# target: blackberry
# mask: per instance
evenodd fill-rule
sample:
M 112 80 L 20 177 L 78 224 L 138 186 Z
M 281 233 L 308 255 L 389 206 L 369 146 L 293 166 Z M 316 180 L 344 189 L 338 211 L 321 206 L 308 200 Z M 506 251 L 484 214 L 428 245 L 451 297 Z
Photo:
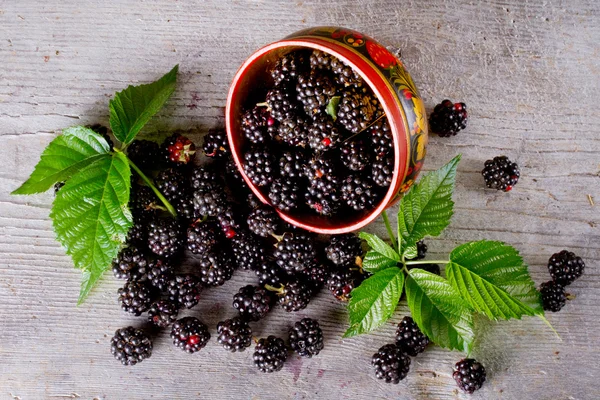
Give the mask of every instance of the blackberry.
M 315 69 L 326 70 L 330 70 L 332 62 L 335 60 L 335 57 L 327 53 L 323 52 L 319 50 L 314 50 L 310 56 L 309 60 L 311 68 Z
M 259 198 L 253 193 L 248 193 L 248 194 L 246 198 L 246 203 L 249 209 L 252 210 L 256 209 L 262 206 L 263 204 Z
M 395 344 L 386 344 L 379 349 L 378 352 L 373 355 L 371 364 L 375 367 L 376 378 L 380 379 L 384 379 L 386 383 L 398 384 L 403 379 L 407 376 L 410 367 L 411 361 L 410 357 L 402 352 Z
M 255 234 L 262 237 L 269 237 L 272 235 L 277 233 L 281 228 L 281 220 L 273 208 L 265 205 L 262 205 L 255 209 L 248 215 L 247 222 L 249 229 Z
M 281 122 L 277 129 L 277 137 L 285 143 L 291 146 L 301 147 L 303 148 L 307 145 L 309 136 L 308 129 L 309 125 L 302 116 L 292 116 L 287 118 Z
M 566 302 L 566 295 L 564 287 L 558 283 L 554 281 L 550 281 L 542 284 L 540 288 L 541 296 L 543 305 L 543 309 L 547 311 L 558 312 L 565 306 Z
M 417 265 L 410 265 L 408 266 L 408 270 L 410 270 L 414 268 L 418 268 L 426 271 L 436 275 L 441 275 L 440 265 L 436 264 L 419 264 Z
M 305 201 L 309 208 L 321 215 L 328 216 L 335 214 L 338 210 L 340 203 L 337 187 L 330 182 L 321 181 L 316 185 L 310 186 L 305 193 Z
M 270 72 L 272 78 L 275 86 L 286 85 L 293 82 L 303 71 L 307 69 L 307 60 L 305 56 L 302 52 L 292 52 L 278 59 Z
M 251 142 L 255 144 L 261 144 L 269 142 L 276 131 L 276 122 L 265 107 L 256 106 L 252 109 L 247 111 L 242 117 L 242 122 L 241 126 L 244 136 Z
M 136 212 L 132 212 L 133 219 L 133 223 L 127 234 L 126 244 L 131 245 L 140 245 L 147 246 L 147 227 L 144 214 Z
M 151 221 L 148 227 L 148 243 L 150 250 L 158 256 L 168 258 L 177 256 L 183 250 L 184 242 L 184 233 L 179 222 L 170 218 L 165 218 L 161 219 L 155 219 Z
M 430 342 L 428 337 L 424 335 L 410 316 L 405 316 L 398 325 L 396 333 L 396 344 L 402 352 L 413 357 L 424 351 L 426 347 Z
M 302 272 L 300 276 L 308 283 L 314 295 L 323 287 L 329 276 L 329 270 L 327 266 L 323 263 L 318 262 L 314 262 L 304 270 Z
M 170 301 L 163 300 L 153 303 L 150 307 L 148 311 L 148 321 L 153 324 L 160 328 L 164 328 L 168 326 L 177 320 L 178 310 L 177 305 Z
M 269 91 L 266 96 L 266 102 L 272 117 L 281 122 L 294 116 L 296 112 L 297 106 L 294 100 L 289 93 L 281 88 L 274 88 Z
M 341 188 L 341 199 L 347 206 L 357 211 L 369 210 L 374 208 L 377 204 L 381 197 L 377 189 L 373 187 L 371 181 L 366 179 L 359 175 L 350 175 L 342 181 Z
M 308 116 L 313 116 L 319 113 L 322 109 L 326 107 L 330 100 L 336 93 L 336 88 L 327 76 L 314 73 L 310 73 L 308 74 L 302 74 L 298 76 L 296 88 L 297 96 L 297 100 L 301 102 L 304 106 L 304 110 Z
M 353 171 L 362 171 L 370 162 L 369 152 L 370 150 L 365 141 L 360 139 L 357 139 L 342 143 L 340 150 L 341 155 L 340 155 L 342 163 L 349 169 Z
M 142 282 L 128 281 L 123 287 L 118 289 L 118 299 L 121 304 L 121 308 L 125 311 L 134 315 L 138 316 L 148 309 L 152 302 L 152 293 L 150 288 L 146 284 Z
M 465 103 L 453 103 L 449 100 L 446 99 L 436 106 L 429 118 L 429 124 L 431 131 L 437 133 L 439 136 L 444 137 L 454 136 L 461 130 L 466 128 L 467 118 L 467 108 Z
M 178 133 L 174 133 L 163 142 L 162 147 L 163 153 L 168 163 L 176 165 L 184 165 L 189 163 L 194 160 L 196 151 L 195 144 L 188 138 Z
M 127 156 L 136 166 L 143 170 L 151 170 L 156 168 L 160 159 L 160 152 L 159 145 L 155 142 L 147 140 L 134 140 L 127 148 Z
M 91 125 L 88 125 L 87 127 L 103 137 L 106 141 L 108 145 L 110 150 L 112 151 L 114 147 L 114 144 L 110 137 L 108 133 L 108 128 L 100 124 L 95 124 Z
M 118 279 L 124 279 L 128 280 L 141 281 L 147 279 L 148 265 L 148 260 L 145 254 L 135 246 L 130 246 L 122 249 L 115 260 L 113 260 L 112 268 L 114 276 Z
M 390 153 L 393 153 L 393 139 L 390 126 L 386 117 L 384 117 L 374 123 L 368 130 L 370 134 L 371 145 L 373 153 L 377 159 L 381 159 Z
M 310 147 L 315 151 L 325 151 L 333 148 L 340 142 L 341 138 L 340 132 L 329 115 L 325 114 L 320 114 L 314 118 L 313 122 L 308 129 L 308 142 Z
M 245 191 L 250 191 L 236 164 L 232 157 L 228 157 L 225 162 L 225 166 L 224 166 L 226 181 L 227 185 L 231 192 L 234 192 L 238 189 Z
M 168 168 L 158 173 L 157 177 L 155 179 L 156 186 L 169 202 L 174 202 L 184 197 L 189 191 L 188 180 L 184 173 L 179 168 Z
M 308 179 L 311 186 L 316 186 L 319 182 L 324 181 L 328 182 L 335 186 L 339 185 L 338 168 L 337 164 L 332 157 L 321 156 L 312 159 L 308 162 L 305 168 L 305 175 Z
M 283 285 L 276 289 L 276 292 L 279 298 L 279 305 L 287 312 L 296 312 L 306 308 L 310 301 L 310 299 L 313 293 L 312 289 L 307 283 L 302 280 L 293 278 L 291 279 Z
M 318 355 L 324 346 L 323 341 L 323 333 L 317 321 L 310 318 L 304 318 L 300 321 L 295 323 L 294 326 L 289 329 L 289 342 L 290 346 L 299 356 L 311 358 L 313 356 Z
M 256 345 L 253 357 L 254 365 L 262 372 L 269 373 L 281 370 L 287 358 L 287 349 L 283 340 L 274 336 L 269 336 L 266 338 L 261 338 Z
M 269 185 L 273 180 L 273 176 L 275 172 L 275 164 L 273 155 L 265 150 L 256 147 L 251 149 L 244 156 L 244 170 L 249 179 L 257 186 L 261 187 Z
M 253 321 L 257 321 L 261 319 L 270 311 L 273 300 L 272 296 L 269 292 L 262 288 L 250 285 L 248 285 L 239 289 L 238 293 L 235 294 L 233 298 L 233 307 L 238 310 L 242 318 Z
M 222 250 L 215 250 L 214 252 L 210 252 L 204 255 L 199 264 L 200 278 L 202 283 L 206 286 L 220 286 L 222 285 L 231 278 L 235 269 L 234 263 L 230 255 Z
M 192 220 L 199 218 L 201 216 L 194 206 L 194 199 L 193 194 L 189 194 L 184 197 L 177 200 L 172 204 L 175 208 L 176 212 L 179 219 L 186 222 Z
M 378 101 L 370 95 L 356 91 L 345 91 L 341 99 L 337 115 L 337 122 L 343 126 L 347 130 L 355 134 L 367 128 L 369 124 L 375 117 L 377 110 Z
M 120 361 L 124 365 L 134 365 L 150 357 L 152 353 L 152 343 L 148 335 L 142 330 L 130 326 L 116 330 L 116 331 L 111 340 L 111 352 L 116 359 Z
M 362 240 L 354 234 L 348 233 L 350 234 L 334 235 L 330 236 L 329 242 L 325 249 L 326 255 L 329 260 L 336 265 L 353 265 L 356 263 L 356 259 L 361 257 L 363 253 L 362 246 Z
M 243 351 L 252 344 L 252 330 L 247 321 L 239 317 L 235 317 L 218 323 L 217 328 L 218 337 L 217 341 L 227 350 L 232 352 Z
M 54 185 L 54 194 L 56 197 L 56 195 L 65 184 L 67 182 L 63 181 L 59 181 L 61 182 L 56 182 Z
M 168 283 L 167 292 L 169 299 L 181 308 L 185 307 L 189 309 L 195 306 L 199 302 L 201 290 L 200 282 L 196 276 L 192 275 L 177 275 Z
M 241 219 L 239 215 L 230 207 L 227 207 L 225 211 L 217 216 L 217 218 L 220 227 L 223 234 L 227 239 L 231 239 L 237 235 L 238 231 L 240 231 L 240 226 L 239 222 Z
M 290 274 L 303 271 L 308 267 L 316 260 L 317 256 L 316 246 L 313 237 L 306 233 L 300 232 L 295 232 L 291 233 L 285 233 L 277 244 L 273 256 L 279 266 Z
M 416 243 L 417 249 L 417 257 L 414 259 L 419 260 L 425 258 L 428 248 L 428 247 L 423 240 L 421 240 Z
M 130 208 L 135 212 L 144 216 L 149 216 L 153 214 L 161 206 L 160 201 L 156 196 L 152 189 L 147 186 L 133 185 L 131 191 Z
M 548 262 L 548 267 L 550 274 L 555 282 L 563 286 L 567 286 L 568 285 L 577 279 L 583 274 L 585 266 L 583 260 L 572 252 L 565 250 L 552 255 Z
M 269 190 L 268 195 L 270 201 L 273 206 L 283 211 L 289 211 L 297 208 L 299 201 L 298 197 L 301 189 L 299 185 L 295 181 L 282 178 L 279 178 L 274 180 Z
M 193 201 L 195 212 L 202 216 L 211 217 L 215 217 L 223 213 L 227 210 L 228 205 L 225 194 L 222 189 L 208 190 L 204 190 L 200 189 L 195 191 L 193 194 Z
M 470 394 L 482 387 L 483 384 L 486 378 L 486 372 L 484 366 L 474 359 L 467 358 L 460 361 L 453 367 L 453 377 L 460 389 Z
M 228 142 L 226 133 L 224 129 L 209 129 L 208 133 L 204 136 L 202 148 L 205 155 L 212 158 L 219 159 L 224 158 L 230 154 L 230 150 Z
M 207 221 L 202 222 L 201 220 L 197 220 L 188 227 L 187 234 L 187 249 L 194 254 L 204 254 L 212 250 L 218 243 L 218 238 L 215 225 Z
M 305 153 L 301 151 L 287 151 L 282 154 L 279 160 L 279 171 L 281 176 L 288 179 L 292 179 L 297 180 L 304 176 L 304 172 L 306 165 L 308 161 L 307 157 Z
M 214 169 L 208 166 L 202 166 L 200 167 L 194 167 L 191 172 L 190 179 L 190 184 L 192 189 L 197 190 L 216 190 L 222 188 L 222 180 L 214 170 Z
M 339 267 L 332 270 L 327 281 L 327 287 L 329 290 L 338 300 L 346 302 L 350 299 L 352 290 L 360 285 L 360 284 L 364 278 L 360 272 L 351 269 L 347 267 Z
M 391 183 L 393 178 L 394 166 L 394 160 L 393 155 L 389 155 L 372 163 L 372 179 L 375 184 L 381 187 L 389 187 Z
M 507 192 L 511 190 L 518 182 L 520 175 L 520 171 L 518 166 L 516 163 L 512 162 L 505 156 L 498 156 L 493 158 L 493 160 L 487 160 L 484 165 L 484 169 L 481 171 L 487 187 L 490 188 Z
M 234 258 L 237 266 L 245 270 L 257 270 L 265 258 L 265 251 L 261 243 L 257 238 L 252 236 L 249 232 L 242 231 L 231 240 L 231 246 Z
M 353 70 L 350 66 L 346 64 L 342 61 L 336 58 L 332 58 L 330 65 L 331 66 L 331 70 L 334 74 L 335 83 L 341 87 L 350 87 L 348 86 L 362 87 L 364 84 L 363 80 L 358 73 Z
M 157 259 L 159 260 L 151 261 L 148 265 L 148 280 L 150 284 L 156 288 L 161 291 L 165 291 L 168 289 L 169 283 L 174 277 L 174 267 L 165 260 Z
M 204 324 L 198 319 L 194 317 L 185 317 L 176 321 L 172 326 L 171 337 L 175 346 L 190 354 L 194 353 L 204 348 L 210 339 L 211 336 L 206 325 Z
M 268 285 L 276 287 L 285 282 L 286 278 L 286 272 L 276 264 L 269 261 L 265 261 L 254 271 L 258 277 L 260 286 Z

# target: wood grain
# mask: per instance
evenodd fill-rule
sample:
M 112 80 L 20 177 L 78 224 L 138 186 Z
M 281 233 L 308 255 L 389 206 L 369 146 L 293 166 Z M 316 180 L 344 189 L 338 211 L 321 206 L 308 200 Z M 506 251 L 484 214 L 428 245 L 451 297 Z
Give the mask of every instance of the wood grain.
M 0 399 L 159 399 L 192 398 L 215 399 L 393 398 L 404 399 L 597 399 L 600 392 L 600 273 L 600 108 L 600 5 L 596 0 L 550 1 L 497 0 L 488 2 L 448 1 L 217 1 L 150 0 L 142 1 L 19 1 L 0 1 L 0 305 Z M 293 356 L 281 372 L 263 376 L 251 366 L 251 352 L 227 355 L 213 339 L 206 349 L 192 357 L 173 348 L 165 332 L 157 337 L 153 358 L 134 368 L 121 367 L 109 354 L 109 339 L 116 328 L 143 321 L 124 316 L 115 303 L 118 282 L 108 276 L 83 307 L 75 307 L 80 277 L 54 238 L 48 215 L 52 194 L 16 198 L 8 194 L 30 174 L 43 148 L 64 126 L 108 121 L 107 104 L 113 93 L 131 83 L 152 81 L 179 62 L 180 80 L 176 94 L 146 132 L 151 135 L 176 128 L 198 128 L 197 141 L 207 128 L 221 123 L 228 86 L 238 66 L 253 50 L 303 27 L 331 24 L 347 26 L 371 35 L 393 50 L 399 50 L 421 91 L 429 110 L 445 97 L 466 102 L 470 113 L 469 128 L 453 139 L 431 138 L 425 169 L 435 169 L 459 152 L 464 155 L 458 173 L 457 208 L 452 224 L 441 238 L 429 241 L 432 258 L 445 256 L 457 243 L 485 238 L 505 241 L 520 249 L 537 284 L 549 279 L 545 263 L 552 253 L 568 247 L 586 260 L 586 275 L 568 288 L 575 297 L 560 313 L 547 316 L 563 340 L 559 340 L 538 318 L 492 324 L 478 319 L 480 339 L 475 354 L 490 372 L 484 388 L 471 397 L 458 392 L 450 368 L 462 356 L 433 347 L 413 360 L 409 376 L 398 385 L 386 385 L 374 379 L 369 356 L 393 337 L 395 325 L 408 310 L 402 305 L 391 322 L 374 334 L 341 341 L 346 325 L 346 311 L 324 292 L 303 312 L 291 316 L 278 309 L 254 327 L 257 335 L 284 334 L 289 323 L 305 315 L 319 319 L 326 333 L 326 346 L 321 356 L 306 361 Z M 216 322 L 233 315 L 230 300 L 237 288 L 254 278 L 241 271 L 223 287 L 207 292 L 200 305 L 188 314 L 200 316 L 210 327 L 214 338 Z M 484 191 L 480 171 L 484 160 L 503 153 L 520 164 L 523 178 L 510 194 Z M 369 227 L 370 231 L 385 234 L 380 222 Z

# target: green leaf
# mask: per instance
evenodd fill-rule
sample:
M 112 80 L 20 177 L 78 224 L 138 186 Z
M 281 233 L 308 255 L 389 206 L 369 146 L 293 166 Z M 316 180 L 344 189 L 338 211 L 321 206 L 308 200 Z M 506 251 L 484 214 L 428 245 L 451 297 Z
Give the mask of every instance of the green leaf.
M 483 240 L 464 244 L 454 249 L 450 255 L 450 262 L 446 268 L 446 275 L 450 283 L 475 310 L 485 315 L 492 320 L 516 318 L 520 319 L 522 315 L 543 315 L 543 310 L 540 300 L 540 295 L 535 286 L 522 259 L 517 250 L 510 246 L 500 242 Z
M 333 121 L 336 121 L 337 117 L 338 109 L 341 97 L 342 96 L 333 96 L 330 100 L 326 108 L 326 113 L 332 117 Z
M 398 303 L 404 282 L 404 274 L 401 269 L 394 267 L 380 271 L 367 279 L 358 287 L 351 292 L 352 296 L 348 305 L 350 325 L 343 337 L 351 337 L 360 334 L 369 332 L 377 328 L 386 322 L 392 315 Z
M 366 254 L 362 262 L 362 268 L 367 271 L 371 273 L 375 273 L 381 270 L 389 268 L 398 266 L 398 261 L 389 258 L 382 254 L 372 250 L 369 250 Z
M 435 343 L 443 347 L 460 350 L 469 353 L 473 343 L 474 338 L 472 313 L 468 305 L 462 298 L 456 289 L 442 277 L 417 268 L 409 270 L 406 280 L 406 296 L 412 317 L 422 331 Z
M 29 179 L 11 194 L 31 194 L 43 192 L 59 181 L 65 181 L 78 171 L 101 158 L 110 151 L 109 145 L 103 137 L 92 130 L 82 126 L 78 126 L 65 129 L 62 134 L 50 142 L 43 152 L 39 161 Z
M 150 84 L 145 84 L 137 86 L 129 86 L 124 90 L 116 94 L 114 99 L 109 102 L 110 118 L 110 125 L 114 135 L 119 141 L 125 144 L 129 144 L 133 140 L 143 127 L 150 119 L 154 115 L 160 110 L 175 90 L 178 68 L 177 64 L 172 70 L 157 81 Z
M 364 232 L 360 232 L 359 237 L 367 242 L 367 243 L 372 250 L 379 253 L 388 258 L 397 262 L 401 261 L 400 255 L 390 246 L 377 236 L 375 235 Z
M 110 267 L 112 259 L 116 256 L 132 223 L 132 218 L 127 206 L 130 194 L 130 171 L 125 154 L 118 152 L 111 155 L 106 154 L 70 178 L 56 196 L 50 216 L 58 239 L 72 258 L 76 268 L 84 271 L 79 303 L 83 302 L 104 271 Z
M 454 203 L 452 199 L 457 167 L 462 155 L 458 155 L 447 164 L 439 169 L 425 175 L 401 200 L 398 215 L 398 235 L 401 246 L 401 253 L 406 250 L 416 245 L 417 242 L 427 235 L 432 236 L 437 236 L 447 227 L 453 214 Z

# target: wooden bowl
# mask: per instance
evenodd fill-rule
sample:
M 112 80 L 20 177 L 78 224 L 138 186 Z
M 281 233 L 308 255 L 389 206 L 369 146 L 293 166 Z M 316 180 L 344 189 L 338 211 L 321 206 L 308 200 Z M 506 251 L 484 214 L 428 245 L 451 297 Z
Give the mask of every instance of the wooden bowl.
M 257 91 L 268 89 L 273 84 L 268 70 L 282 55 L 298 49 L 317 49 L 330 54 L 350 65 L 368 84 L 381 103 L 388 119 L 393 136 L 394 152 L 394 172 L 391 184 L 387 192 L 376 208 L 367 211 L 333 217 L 326 217 L 306 212 L 302 214 L 278 211 L 281 217 L 289 223 L 310 231 L 326 234 L 340 234 L 360 229 L 377 218 L 386 207 L 393 205 L 414 182 L 421 168 L 426 151 L 428 129 L 425 110 L 417 89 L 401 61 L 381 45 L 369 37 L 355 31 L 338 27 L 317 27 L 300 31 L 258 50 L 246 60 L 235 75 L 229 91 L 226 109 L 226 127 L 234 161 L 247 184 L 258 198 L 265 204 L 269 204 L 268 196 L 251 182 L 243 168 L 243 151 L 246 147 L 246 141 L 241 129 L 241 118 L 244 111 L 254 106 L 258 101 L 250 96 Z

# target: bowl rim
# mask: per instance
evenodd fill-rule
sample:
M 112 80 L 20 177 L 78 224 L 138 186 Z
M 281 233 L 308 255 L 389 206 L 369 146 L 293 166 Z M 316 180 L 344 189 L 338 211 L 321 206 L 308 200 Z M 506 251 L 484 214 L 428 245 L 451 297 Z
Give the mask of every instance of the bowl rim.
M 270 204 L 267 197 L 253 184 L 244 171 L 238 144 L 232 133 L 237 116 L 233 115 L 233 107 L 238 99 L 237 88 L 245 73 L 253 64 L 268 53 L 286 47 L 302 47 L 319 50 L 335 56 L 349 65 L 364 79 L 379 100 L 388 119 L 393 138 L 394 156 L 394 171 L 391 183 L 386 194 L 377 207 L 373 209 L 362 218 L 350 224 L 333 227 L 322 227 L 309 224 L 274 207 L 282 219 L 291 224 L 306 230 L 323 234 L 341 234 L 355 231 L 374 221 L 386 208 L 395 203 L 394 200 L 408 169 L 410 144 L 407 132 L 407 118 L 402 105 L 398 98 L 395 90 L 374 64 L 369 61 L 361 54 L 335 41 L 320 37 L 308 36 L 304 37 L 284 39 L 267 45 L 254 52 L 242 65 L 235 74 L 229 89 L 226 106 L 225 118 L 228 141 L 232 151 L 232 156 L 238 170 L 253 193 L 265 204 Z M 400 160 L 405 160 L 404 166 L 400 165 Z M 394 108 L 389 105 L 390 100 L 394 103 Z M 368 68 L 370 73 L 364 72 Z M 407 140 L 401 141 L 401 137 Z M 378 78 L 378 82 L 373 81 Z

